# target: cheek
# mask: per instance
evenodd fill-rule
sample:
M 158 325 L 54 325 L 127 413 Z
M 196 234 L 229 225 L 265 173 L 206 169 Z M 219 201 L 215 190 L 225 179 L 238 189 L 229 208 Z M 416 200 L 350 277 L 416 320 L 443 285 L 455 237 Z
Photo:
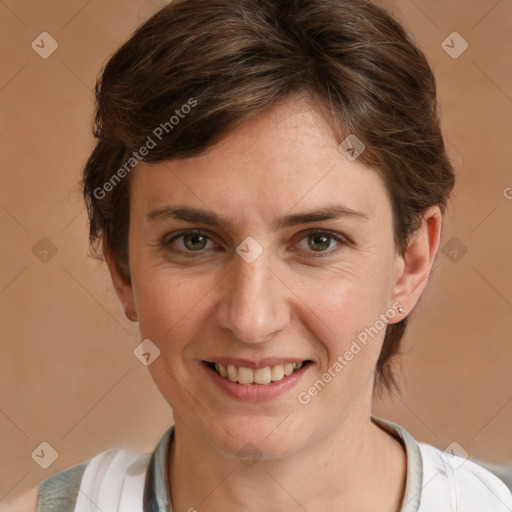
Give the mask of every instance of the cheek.
M 361 365 L 371 367 L 378 357 L 385 332 L 386 325 L 380 316 L 387 314 L 389 294 L 389 266 L 386 259 L 366 256 L 361 258 L 361 263 L 340 267 L 334 271 L 323 272 L 321 278 L 318 272 L 305 273 L 299 278 L 295 277 L 295 284 L 291 286 L 299 299 L 300 316 L 299 320 L 323 347 L 319 347 L 326 357 L 323 363 L 329 366 L 349 349 L 358 350 L 353 345 L 353 340 L 358 340 L 360 346 L 365 349 L 358 352 L 357 359 Z
M 172 347 L 172 350 L 177 350 L 180 346 L 180 340 L 186 340 L 193 337 L 194 331 L 200 328 L 202 321 L 201 316 L 208 294 L 215 282 L 212 277 L 205 274 L 195 276 L 187 275 L 187 273 L 158 267 L 139 269 L 139 273 L 134 278 L 134 292 L 141 336 L 150 339 L 159 346 Z
M 353 321 L 357 318 L 363 320 L 371 320 L 386 309 L 393 267 L 390 259 L 375 251 L 366 251 L 354 255 L 344 263 L 332 265 L 323 269 L 304 269 L 289 276 L 293 289 L 306 304 L 310 305 L 311 309 L 330 325 L 336 326 L 347 321 Z
M 363 279 L 360 273 L 349 279 L 333 279 L 325 281 L 321 287 L 314 281 L 303 283 L 301 294 L 307 307 L 302 307 L 300 322 L 305 325 L 319 357 L 317 371 L 304 382 L 299 391 L 298 400 L 302 404 L 314 398 L 321 389 L 322 399 L 314 401 L 316 408 L 323 414 L 332 414 L 333 409 L 343 410 L 363 399 L 363 395 L 371 390 L 375 368 L 381 349 L 387 325 L 379 316 L 386 314 L 387 308 L 382 306 L 386 283 L 368 278 Z
M 207 316 L 204 312 L 205 298 L 211 286 L 208 279 L 188 279 L 181 273 L 160 268 L 142 270 L 134 279 L 134 286 L 141 339 L 149 339 L 160 349 L 160 356 L 148 368 L 155 383 L 172 407 L 180 411 L 180 404 L 183 399 L 180 389 L 184 386 L 192 389 L 194 384 L 190 382 L 189 361 L 194 355 L 189 352 L 194 348 L 190 341 L 198 338 L 198 332 L 207 320 Z

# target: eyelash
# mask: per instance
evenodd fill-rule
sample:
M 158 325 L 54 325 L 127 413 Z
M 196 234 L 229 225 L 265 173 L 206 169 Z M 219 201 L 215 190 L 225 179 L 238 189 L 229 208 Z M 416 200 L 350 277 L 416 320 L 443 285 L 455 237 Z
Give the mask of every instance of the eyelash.
M 349 244 L 347 240 L 329 231 L 320 229 L 307 230 L 303 237 L 298 240 L 301 241 L 312 235 L 324 235 L 336 241 L 339 245 L 332 250 L 320 251 L 317 252 L 313 251 L 306 251 L 311 253 L 311 257 L 316 258 L 331 256 L 343 247 Z M 169 246 L 175 241 L 187 235 L 198 234 L 207 237 L 209 241 L 212 241 L 208 232 L 200 229 L 196 229 L 194 230 L 186 230 L 175 233 L 173 237 L 169 239 L 165 238 L 162 240 L 161 245 L 164 249 L 169 249 Z M 195 257 L 205 252 L 206 249 L 195 251 L 170 249 L 173 252 L 177 252 L 189 257 Z

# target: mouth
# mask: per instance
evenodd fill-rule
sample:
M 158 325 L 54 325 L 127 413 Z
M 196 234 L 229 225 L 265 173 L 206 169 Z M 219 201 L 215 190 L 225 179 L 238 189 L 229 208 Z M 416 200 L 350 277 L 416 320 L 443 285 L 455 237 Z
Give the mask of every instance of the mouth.
M 204 361 L 202 362 L 222 378 L 230 382 L 246 385 L 263 386 L 285 379 L 291 375 L 312 363 L 311 359 L 297 362 L 291 362 L 258 368 L 252 368 L 241 366 L 237 366 L 230 364 L 223 364 L 218 362 Z

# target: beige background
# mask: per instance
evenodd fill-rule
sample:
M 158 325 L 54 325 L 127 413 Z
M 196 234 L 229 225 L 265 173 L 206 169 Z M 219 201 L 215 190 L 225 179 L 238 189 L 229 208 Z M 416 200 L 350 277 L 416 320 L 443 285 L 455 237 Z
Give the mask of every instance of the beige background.
M 164 3 L 153 0 L 5 0 L 0 2 L 0 105 L 1 109 L 0 262 L 0 330 L 1 334 L 0 381 L 0 499 L 11 499 L 51 474 L 113 446 L 127 446 L 149 452 L 172 421 L 170 408 L 159 394 L 148 373 L 132 352 L 139 341 L 136 326 L 127 321 L 111 289 L 105 265 L 88 258 L 86 217 L 77 185 L 82 167 L 93 145 L 90 131 L 93 101 L 91 89 L 102 63 L 134 29 Z M 436 68 L 446 141 L 457 170 L 457 186 L 445 225 L 442 246 L 430 286 L 413 315 L 404 347 L 402 396 L 376 403 L 375 414 L 398 422 L 418 438 L 443 449 L 455 440 L 473 457 L 501 463 L 512 461 L 512 276 L 510 265 L 512 250 L 512 199 L 512 174 L 509 156 L 512 109 L 512 2 L 508 0 L 403 0 L 386 3 L 395 9 Z M 30 456 L 42 442 L 49 442 L 59 454 L 55 462 L 45 471 Z M 454 60 L 442 49 L 442 42 L 456 30 L 470 45 L 460 57 Z M 45 60 L 30 45 L 44 31 L 58 41 L 58 49 Z

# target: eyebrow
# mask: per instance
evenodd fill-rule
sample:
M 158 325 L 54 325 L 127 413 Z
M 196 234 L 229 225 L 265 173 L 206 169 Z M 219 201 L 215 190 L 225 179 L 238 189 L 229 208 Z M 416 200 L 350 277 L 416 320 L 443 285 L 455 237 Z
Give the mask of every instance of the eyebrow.
M 216 227 L 230 230 L 234 230 L 234 224 L 230 221 L 220 216 L 213 211 L 180 205 L 174 206 L 166 206 L 158 207 L 152 210 L 147 214 L 147 218 L 152 221 L 173 219 L 185 221 L 193 223 L 200 223 Z M 361 211 L 354 210 L 343 205 L 334 204 L 315 210 L 306 211 L 287 215 L 273 221 L 271 229 L 276 231 L 285 227 L 291 227 L 308 223 L 348 217 L 360 220 L 369 220 L 369 215 Z

